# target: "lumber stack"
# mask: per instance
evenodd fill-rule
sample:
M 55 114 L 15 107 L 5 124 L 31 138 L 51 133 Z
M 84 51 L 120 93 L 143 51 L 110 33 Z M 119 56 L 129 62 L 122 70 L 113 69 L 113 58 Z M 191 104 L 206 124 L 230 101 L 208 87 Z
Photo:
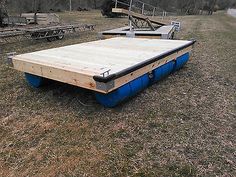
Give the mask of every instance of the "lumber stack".
M 30 24 L 34 23 L 37 24 L 42 25 L 46 25 L 58 23 L 60 22 L 60 19 L 58 15 L 54 13 L 23 13 L 22 12 L 21 17 L 25 17 L 27 19 L 27 23 Z

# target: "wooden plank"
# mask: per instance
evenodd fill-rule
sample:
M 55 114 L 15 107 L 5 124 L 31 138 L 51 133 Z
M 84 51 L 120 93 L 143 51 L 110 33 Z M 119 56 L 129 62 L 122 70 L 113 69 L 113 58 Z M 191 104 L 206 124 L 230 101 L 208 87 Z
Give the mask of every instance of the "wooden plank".
M 93 78 L 94 77 L 85 73 L 86 74 L 84 74 L 77 72 L 60 68 L 58 68 L 54 66 L 50 66 L 42 64 L 39 64 L 27 61 L 19 60 L 15 59 L 14 61 L 13 59 L 13 64 L 14 68 L 20 71 L 32 74 L 46 78 L 70 84 L 76 86 L 92 90 L 102 92 L 100 93 L 105 93 L 104 91 L 96 89 L 96 84 Z
M 103 34 L 102 37 L 102 39 L 108 39 L 112 38 L 126 36 L 124 35 L 116 35 L 108 34 L 110 35 L 106 34 Z M 139 38 L 154 39 L 161 39 L 161 36 L 145 36 L 139 35 L 134 37 Z
M 150 21 L 150 22 L 160 25 L 164 26 L 162 25 L 166 25 L 168 24 L 159 21 L 152 17 L 147 16 L 137 13 L 124 9 L 120 8 L 113 8 L 112 11 L 114 13 L 119 13 L 132 16 L 136 18 L 138 18 L 144 20 L 149 19 Z
M 185 49 L 168 56 L 162 59 L 144 67 L 131 73 L 124 76 L 115 80 L 115 87 L 109 90 L 108 92 L 110 92 L 116 89 L 133 80 L 136 78 L 140 77 L 145 74 L 150 72 L 159 67 L 173 60 L 175 60 L 179 57 L 186 53 L 191 51 L 192 50 L 192 46 L 189 47 Z
M 35 19 L 35 15 L 36 16 L 36 20 L 39 25 L 44 25 L 54 23 L 59 23 L 60 21 L 59 16 L 57 14 L 51 13 L 35 13 L 37 14 L 31 13 L 23 13 L 22 12 L 21 17 L 25 17 L 29 23 L 34 23 Z

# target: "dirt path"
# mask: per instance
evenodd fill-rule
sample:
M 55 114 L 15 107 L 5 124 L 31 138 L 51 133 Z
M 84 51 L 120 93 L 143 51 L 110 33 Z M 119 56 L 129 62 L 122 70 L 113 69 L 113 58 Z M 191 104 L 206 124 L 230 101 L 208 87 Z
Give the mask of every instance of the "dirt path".
M 31 89 L 25 82 L 21 74 L 8 68 L 3 61 L 0 61 L 0 154 L 0 176 L 118 176 L 204 176 L 208 177 L 215 176 L 236 176 L 236 102 L 235 98 L 236 82 L 236 19 L 220 13 L 213 16 L 196 16 L 182 17 L 183 30 L 177 37 L 185 39 L 194 38 L 198 40 L 191 60 L 184 68 L 160 82 L 147 89 L 133 99 L 114 109 L 105 109 L 96 103 L 91 93 L 85 90 L 58 83 L 52 85 L 39 90 Z M 29 45 L 23 49 L 14 48 L 24 52 L 32 50 L 33 45 Z M 91 36 L 85 36 L 80 40 L 91 40 L 95 38 L 95 34 Z M 36 44 L 37 48 L 49 47 L 42 44 Z M 97 16 L 92 21 L 98 22 L 101 17 Z M 104 25 L 108 26 L 107 18 L 103 21 Z M 70 39 L 73 43 L 75 39 Z
M 188 21 L 194 21 L 187 24 L 193 23 L 190 29 L 194 29 L 193 33 L 185 30 L 183 36 L 190 36 L 194 35 L 198 42 L 194 53 L 193 60 L 188 64 L 189 70 L 187 74 L 187 78 L 177 78 L 189 84 L 184 84 L 184 88 L 186 89 L 186 93 L 184 104 L 186 107 L 184 113 L 186 118 L 192 118 L 191 124 L 197 132 L 192 136 L 192 140 L 196 142 L 195 146 L 192 144 L 190 149 L 195 149 L 197 154 L 199 153 L 198 159 L 196 159 L 198 171 L 201 174 L 205 176 L 213 176 L 217 174 L 224 176 L 229 176 L 229 174 L 235 177 L 236 168 L 235 153 L 235 129 L 236 107 L 235 103 L 236 77 L 236 51 L 235 49 L 236 45 L 235 20 L 231 18 L 229 19 L 225 16 L 219 14 L 212 17 L 200 17 L 195 22 L 193 18 Z

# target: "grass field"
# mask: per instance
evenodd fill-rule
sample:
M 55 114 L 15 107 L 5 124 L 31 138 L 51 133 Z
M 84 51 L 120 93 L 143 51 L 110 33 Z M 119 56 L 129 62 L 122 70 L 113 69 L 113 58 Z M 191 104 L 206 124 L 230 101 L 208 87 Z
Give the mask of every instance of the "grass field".
M 210 16 L 193 16 L 177 17 L 182 23 L 182 30 L 176 37 L 180 39 L 186 39 L 195 38 L 198 42 L 195 46 L 190 62 L 184 68 L 160 82 L 150 87 L 131 100 L 113 109 L 106 109 L 99 105 L 91 92 L 78 88 L 60 83 L 55 83 L 40 89 L 32 89 L 26 82 L 22 73 L 12 70 L 6 65 L 3 54 L 0 61 L 0 176 L 12 176 L 16 177 L 27 176 L 57 176 L 61 177 L 74 176 L 128 176 L 137 177 L 141 176 L 186 177 L 200 176 L 211 177 L 219 176 L 226 177 L 236 177 L 236 46 L 236 19 L 221 12 Z M 49 43 L 44 41 L 24 41 L 1 46 L 3 53 L 14 51 L 21 53 L 78 43 L 97 39 L 97 31 L 123 26 L 127 22 L 127 18 L 110 19 L 101 17 L 98 11 L 81 13 L 77 12 L 72 14 L 64 13 L 60 14 L 64 22 L 72 22 L 93 23 L 97 25 L 95 32 L 86 32 L 79 35 L 69 36 L 63 40 Z

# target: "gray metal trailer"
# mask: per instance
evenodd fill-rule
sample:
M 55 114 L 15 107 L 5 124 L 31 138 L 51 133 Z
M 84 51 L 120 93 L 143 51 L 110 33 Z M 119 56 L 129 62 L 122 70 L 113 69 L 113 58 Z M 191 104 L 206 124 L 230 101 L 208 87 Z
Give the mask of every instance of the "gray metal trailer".
M 33 39 L 34 40 L 47 39 L 48 41 L 59 40 L 63 39 L 64 36 L 69 33 L 73 33 L 77 32 L 88 31 L 94 30 L 95 25 L 89 24 L 70 24 L 66 25 L 61 25 L 49 26 L 45 26 L 22 28 L 16 28 L 8 29 L 0 31 L 0 43 L 7 43 L 11 41 L 15 41 L 20 39 L 19 38 Z

